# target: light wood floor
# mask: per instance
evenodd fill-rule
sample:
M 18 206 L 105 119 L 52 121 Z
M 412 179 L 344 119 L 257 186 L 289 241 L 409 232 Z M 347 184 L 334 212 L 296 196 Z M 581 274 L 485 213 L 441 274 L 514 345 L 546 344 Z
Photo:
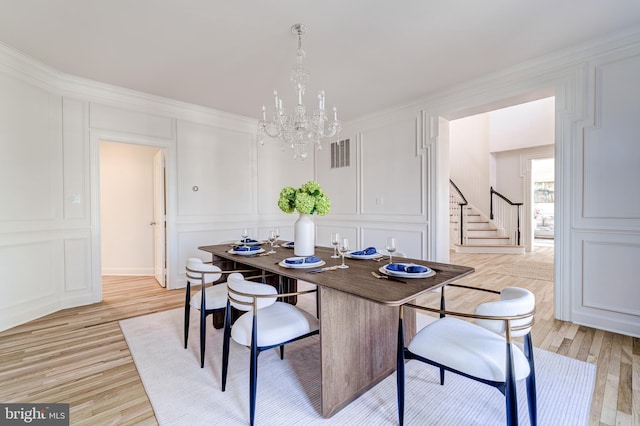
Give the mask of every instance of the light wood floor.
M 168 291 L 159 287 L 152 278 L 128 277 L 105 277 L 103 284 L 103 303 L 64 310 L 0 333 L 0 402 L 62 402 L 71 404 L 71 425 L 98 425 L 157 424 L 150 404 L 118 324 L 117 320 L 183 306 L 184 290 Z M 511 285 L 528 288 L 536 294 L 537 312 L 533 334 L 534 346 L 598 365 L 590 419 L 590 425 L 640 425 L 640 339 L 553 320 L 553 282 L 501 274 L 498 268 L 516 262 L 552 262 L 553 249 L 545 247 L 525 255 L 452 254 L 451 262 L 475 267 L 477 272 L 459 282 L 496 289 Z M 463 309 L 478 304 L 483 293 L 448 288 L 447 293 L 448 308 Z M 435 295 L 424 298 L 425 304 L 434 301 Z

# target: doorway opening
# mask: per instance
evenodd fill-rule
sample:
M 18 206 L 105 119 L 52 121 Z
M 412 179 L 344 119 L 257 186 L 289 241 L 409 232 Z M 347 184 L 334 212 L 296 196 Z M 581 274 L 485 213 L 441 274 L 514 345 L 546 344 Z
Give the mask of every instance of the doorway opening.
M 481 217 L 480 223 L 489 222 L 487 226 L 469 231 L 467 235 L 475 237 L 461 251 L 469 252 L 520 253 L 533 251 L 534 227 L 534 199 L 533 164 L 538 164 L 536 170 L 542 175 L 536 179 L 538 185 L 553 186 L 555 131 L 555 96 L 546 96 L 534 100 L 517 98 L 479 108 L 467 114 L 460 113 L 450 118 L 449 127 L 449 177 L 462 192 L 474 214 Z M 505 197 L 510 202 L 521 206 L 511 206 L 512 211 L 518 209 L 517 220 L 510 221 L 511 229 L 491 222 L 493 216 L 490 187 Z M 545 203 L 543 215 L 544 223 L 550 224 L 553 219 L 553 203 Z M 514 236 L 518 244 L 511 250 L 505 248 L 504 236 Z M 553 226 L 547 233 L 553 235 Z M 547 165 L 543 173 L 542 164 Z
M 565 306 L 565 301 L 562 292 L 565 285 L 557 279 L 560 267 L 554 258 L 563 251 L 561 244 L 555 244 L 555 235 L 563 236 L 553 222 L 556 193 L 555 174 L 562 176 L 562 163 L 555 155 L 556 150 L 557 120 L 563 120 L 563 113 L 557 109 L 554 89 L 549 88 L 536 93 L 530 93 L 439 117 L 439 146 L 447 151 L 444 155 L 447 166 L 439 175 L 439 201 L 443 208 L 448 208 L 448 178 L 458 184 L 453 170 L 457 167 L 460 184 L 468 183 L 471 190 L 477 190 L 469 199 L 469 203 L 477 203 L 482 210 L 488 186 L 492 186 L 515 202 L 522 202 L 520 216 L 523 220 L 520 227 L 525 251 L 520 254 L 497 254 L 497 256 L 518 256 L 530 263 L 552 264 L 554 293 L 553 303 L 557 318 L 563 318 L 557 306 Z M 542 218 L 544 224 L 552 224 L 551 233 L 554 237 L 545 239 L 539 244 L 533 244 L 535 234 L 534 225 L 534 189 L 538 186 L 550 190 L 551 184 L 538 185 L 533 182 L 553 182 L 553 193 L 545 192 L 547 198 L 540 201 L 546 201 Z M 452 140 L 461 129 L 452 129 L 450 125 L 453 121 L 480 114 L 490 116 L 483 120 L 471 120 L 474 125 L 471 130 L 463 133 L 466 138 L 458 148 L 452 147 Z M 537 160 L 544 160 L 547 168 L 544 175 Z M 540 121 L 535 120 L 531 108 L 538 110 Z M 503 124 L 500 129 L 497 125 L 500 119 Z M 480 141 L 477 137 L 478 133 L 484 137 Z M 478 183 L 483 178 L 484 188 Z M 439 234 L 450 236 L 450 231 Z M 438 229 L 444 230 L 439 221 Z M 480 168 L 476 177 L 472 174 Z M 541 175 L 533 178 L 534 173 Z M 553 207 L 549 202 L 553 198 Z M 501 141 L 503 145 L 495 145 Z M 447 171 L 449 176 L 443 176 Z
M 161 287 L 167 287 L 166 267 L 166 171 L 165 164 L 166 150 L 161 147 L 109 141 L 99 141 L 101 257 L 102 276 L 153 276 Z
M 554 218 L 555 187 L 554 166 L 554 158 L 532 159 L 531 175 L 533 194 L 532 193 L 533 217 L 533 244 L 536 246 L 549 246 L 553 247 L 555 231 Z

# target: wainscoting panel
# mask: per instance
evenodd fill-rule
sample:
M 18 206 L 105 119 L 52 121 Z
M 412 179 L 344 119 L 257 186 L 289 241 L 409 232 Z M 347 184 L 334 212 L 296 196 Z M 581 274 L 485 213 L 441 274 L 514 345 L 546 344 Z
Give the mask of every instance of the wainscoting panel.
M 196 225 L 190 223 L 186 228 L 178 231 L 177 236 L 177 251 L 178 255 L 176 271 L 176 288 L 184 287 L 186 284 L 185 268 L 188 258 L 195 257 L 203 259 L 205 261 L 211 261 L 210 254 L 197 249 L 201 246 L 218 244 L 228 241 L 238 241 L 241 237 L 242 225 L 226 225 L 204 224 Z M 247 226 L 250 235 L 255 235 L 258 231 L 254 228 Z
M 28 236 L 20 235 L 5 244 L 0 245 L 0 269 L 3 283 L 0 287 L 0 331 L 34 318 L 53 312 L 59 308 L 59 293 L 62 281 L 61 261 L 61 243 L 53 239 L 44 239 L 40 236 Z
M 426 243 L 426 232 L 424 227 L 416 227 L 404 225 L 402 228 L 397 225 L 393 227 L 378 227 L 374 225 L 362 226 L 362 234 L 363 248 L 374 246 L 381 250 L 385 250 L 386 242 L 389 237 L 394 237 L 396 240 L 396 248 L 398 252 L 405 253 L 408 257 L 421 259 L 424 258 L 423 249 Z
M 583 303 L 584 307 L 623 313 L 640 317 L 640 288 L 638 281 L 637 269 L 640 256 L 640 244 L 633 244 L 617 242 L 605 242 L 584 240 L 582 245 L 583 249 Z
M 344 224 L 336 225 L 325 223 L 319 224 L 316 220 L 316 245 L 328 247 L 331 247 L 331 233 L 338 232 L 341 238 L 347 238 L 351 249 L 360 249 L 359 236 L 359 227 L 355 225 L 349 226 L 345 226 Z
M 65 298 L 77 296 L 77 293 L 90 294 L 92 290 L 90 265 L 91 261 L 90 240 L 88 235 L 84 237 L 74 238 L 66 238 L 63 243 L 64 245 L 64 254 Z
M 583 296 L 573 298 L 574 321 L 586 325 L 640 337 L 640 308 L 638 304 L 640 297 L 640 287 L 638 283 L 638 259 L 640 259 L 640 236 L 629 234 L 610 234 L 602 232 L 578 232 L 574 245 L 576 256 L 573 272 L 574 276 L 572 291 Z

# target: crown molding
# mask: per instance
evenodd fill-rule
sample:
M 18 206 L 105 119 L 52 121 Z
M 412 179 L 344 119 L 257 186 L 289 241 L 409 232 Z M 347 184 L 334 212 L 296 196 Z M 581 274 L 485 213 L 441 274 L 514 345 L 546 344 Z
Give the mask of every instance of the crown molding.
M 12 47 L 0 42 L 0 71 L 24 82 L 63 96 L 162 116 L 235 130 L 243 130 L 253 133 L 257 125 L 256 119 L 171 99 L 132 90 L 92 80 L 61 72 L 31 57 Z
M 346 122 L 343 126 L 361 126 L 371 122 L 378 122 L 387 116 L 408 113 L 413 114 L 421 110 L 431 111 L 439 115 L 444 115 L 459 112 L 461 108 L 469 108 L 472 104 L 482 105 L 514 97 L 518 93 L 530 92 L 535 99 L 552 96 L 552 92 L 540 92 L 541 86 L 555 80 L 561 79 L 569 73 L 583 70 L 584 64 L 598 58 L 625 50 L 634 50 L 640 48 L 640 25 L 619 32 L 613 33 L 609 36 L 578 45 L 533 59 L 496 72 L 484 75 L 472 80 L 423 95 L 412 101 Z M 453 119 L 460 117 L 449 117 Z M 482 112 L 478 111 L 470 114 Z

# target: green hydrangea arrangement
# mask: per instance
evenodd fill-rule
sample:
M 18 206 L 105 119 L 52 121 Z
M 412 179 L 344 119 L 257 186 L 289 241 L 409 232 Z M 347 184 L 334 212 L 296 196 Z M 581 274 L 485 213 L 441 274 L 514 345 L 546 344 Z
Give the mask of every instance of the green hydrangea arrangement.
M 278 205 L 283 212 L 288 213 L 292 213 L 297 210 L 301 214 L 312 214 L 325 215 L 329 213 L 331 206 L 331 202 L 318 183 L 314 181 L 309 181 L 297 189 L 290 187 L 283 188 L 278 201 Z

